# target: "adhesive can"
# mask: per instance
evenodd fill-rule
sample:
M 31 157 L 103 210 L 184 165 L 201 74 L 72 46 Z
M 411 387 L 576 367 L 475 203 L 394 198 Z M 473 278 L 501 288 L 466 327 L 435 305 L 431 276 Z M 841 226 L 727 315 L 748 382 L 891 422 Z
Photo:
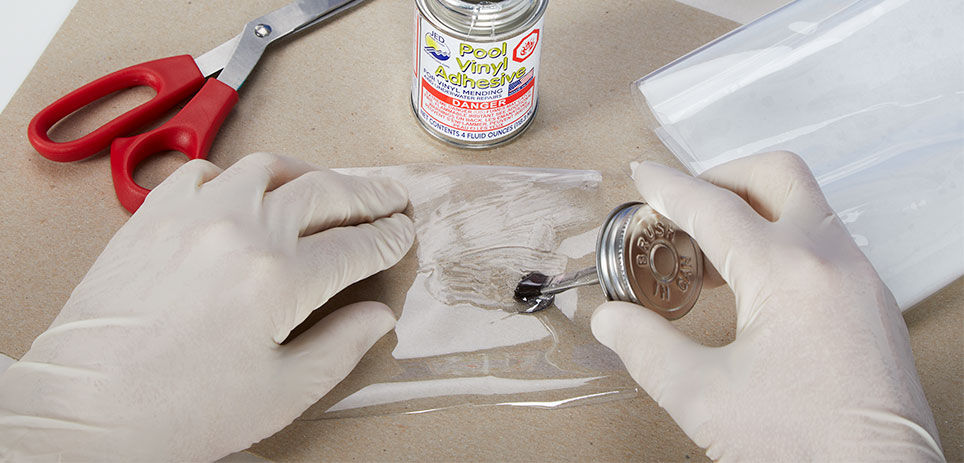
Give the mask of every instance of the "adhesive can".
M 543 20 L 548 0 L 416 0 L 413 80 L 411 102 L 416 118 L 430 135 L 457 146 L 467 148 L 488 148 L 508 141 L 519 135 L 531 124 L 537 108 L 539 67 Z

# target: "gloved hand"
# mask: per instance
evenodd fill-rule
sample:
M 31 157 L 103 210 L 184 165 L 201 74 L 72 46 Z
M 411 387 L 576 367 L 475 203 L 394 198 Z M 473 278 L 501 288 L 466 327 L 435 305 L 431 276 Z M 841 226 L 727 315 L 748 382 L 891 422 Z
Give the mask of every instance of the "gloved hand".
M 794 154 L 778 152 L 744 158 L 710 169 L 699 179 L 653 163 L 641 163 L 633 174 L 640 192 L 648 203 L 696 239 L 707 257 L 736 295 L 737 338 L 727 346 L 712 349 L 693 342 L 656 313 L 631 304 L 611 301 L 600 306 L 592 317 L 592 331 L 598 340 L 618 353 L 633 378 L 669 413 L 687 435 L 714 460 L 786 461 L 943 460 L 934 421 L 917 375 L 905 323 L 893 297 L 827 203 L 806 164 Z
M 297 160 L 260 153 L 242 159 L 224 172 L 205 160 L 189 161 L 153 190 L 137 213 L 116 233 L 47 331 L 37 337 L 29 351 L 0 377 L 0 461 L 25 459 L 103 461 L 212 460 L 239 450 L 282 429 L 343 379 L 373 344 L 394 326 L 393 312 L 381 303 L 365 302 L 342 307 L 287 344 L 278 345 L 311 312 L 348 285 L 396 264 L 413 244 L 414 230 L 410 219 L 400 213 L 408 204 L 406 189 L 392 179 L 352 177 L 314 168 Z

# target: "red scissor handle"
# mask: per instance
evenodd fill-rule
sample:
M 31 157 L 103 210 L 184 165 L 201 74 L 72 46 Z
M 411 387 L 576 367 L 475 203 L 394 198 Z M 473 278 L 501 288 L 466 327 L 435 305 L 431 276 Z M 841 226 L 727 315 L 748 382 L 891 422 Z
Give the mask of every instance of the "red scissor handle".
M 37 151 L 51 160 L 65 162 L 80 160 L 107 148 L 113 139 L 131 133 L 158 118 L 201 87 L 205 79 L 190 55 L 180 55 L 139 64 L 108 74 L 73 91 L 54 102 L 39 112 L 31 121 L 28 127 L 28 138 Z M 136 86 L 151 86 L 157 93 L 152 99 L 128 111 L 81 138 L 65 142 L 53 142 L 47 134 L 52 126 L 75 111 L 114 92 Z
M 221 125 L 238 99 L 238 94 L 233 88 L 215 79 L 209 79 L 194 98 L 190 100 L 180 112 L 162 126 L 148 132 L 132 137 L 115 139 L 111 146 L 110 158 L 113 182 L 118 199 L 125 208 L 133 214 L 142 203 L 150 190 L 137 185 L 133 178 L 133 172 L 137 165 L 151 155 L 167 151 L 180 151 L 192 159 L 204 159 Z

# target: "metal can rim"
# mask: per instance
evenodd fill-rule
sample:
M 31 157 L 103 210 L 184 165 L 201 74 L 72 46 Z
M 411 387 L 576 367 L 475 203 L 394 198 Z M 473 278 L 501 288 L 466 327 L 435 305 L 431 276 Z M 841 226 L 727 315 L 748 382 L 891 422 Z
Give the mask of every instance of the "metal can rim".
M 624 240 L 620 239 L 625 233 L 625 229 L 628 223 L 627 218 L 632 216 L 639 208 L 646 204 L 642 202 L 636 201 L 622 204 L 613 209 L 606 218 L 597 239 L 596 254 L 597 275 L 607 299 L 640 303 L 623 283 L 626 279 L 625 275 L 621 279 L 621 264 L 617 261 L 623 257 Z
M 457 29 L 440 18 L 430 7 L 428 2 L 438 0 L 415 0 L 416 7 L 420 15 L 430 23 L 447 34 L 462 40 L 472 41 L 481 43 L 501 41 L 511 37 L 513 37 L 537 24 L 541 20 L 545 13 L 549 0 L 533 0 L 532 4 L 531 11 L 524 21 L 517 26 L 508 29 L 497 34 L 483 35 L 476 35 Z

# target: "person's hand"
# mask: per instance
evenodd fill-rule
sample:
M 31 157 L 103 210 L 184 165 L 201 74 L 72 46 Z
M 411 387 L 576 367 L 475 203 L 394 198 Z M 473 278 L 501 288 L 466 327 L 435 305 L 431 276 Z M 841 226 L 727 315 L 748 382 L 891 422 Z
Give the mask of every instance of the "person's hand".
M 592 330 L 597 339 L 619 355 L 632 376 L 712 459 L 767 461 L 942 460 L 935 424 L 916 372 L 906 326 L 893 297 L 827 203 L 806 164 L 794 154 L 778 152 L 744 158 L 710 169 L 699 179 L 653 163 L 642 163 L 633 174 L 642 197 L 654 208 L 696 239 L 706 256 L 735 294 L 737 310 L 736 340 L 726 346 L 712 349 L 693 342 L 659 315 L 630 303 L 612 302 L 601 305 L 592 316 Z
M 392 179 L 352 177 L 314 168 L 294 159 L 260 153 L 246 157 L 225 171 L 204 160 L 189 161 L 153 190 L 139 211 L 118 231 L 73 293 L 48 330 L 37 337 L 29 351 L 0 377 L 0 460 L 40 459 L 97 461 L 212 460 L 241 449 L 284 428 L 346 376 L 369 348 L 395 325 L 390 308 L 375 302 L 357 303 L 337 310 L 288 343 L 280 344 L 310 313 L 343 288 L 397 263 L 413 244 L 414 230 L 410 219 L 401 213 L 409 201 L 404 187 Z

